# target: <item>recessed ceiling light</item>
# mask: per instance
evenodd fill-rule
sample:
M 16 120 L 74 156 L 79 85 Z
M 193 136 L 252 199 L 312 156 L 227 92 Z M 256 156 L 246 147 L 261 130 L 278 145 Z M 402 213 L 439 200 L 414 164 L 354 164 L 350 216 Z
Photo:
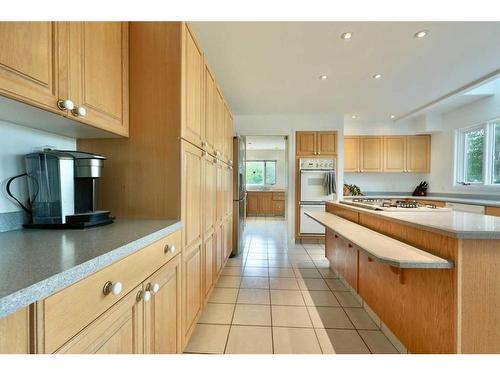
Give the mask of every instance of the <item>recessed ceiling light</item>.
M 352 119 L 356 119 L 358 117 L 356 115 L 352 115 L 351 117 Z
M 325 80 L 329 77 L 326 75 L 320 75 L 319 78 L 321 80 Z
M 374 79 L 380 79 L 382 76 L 383 75 L 379 73 L 372 76 Z
M 396 116 L 395 115 L 391 115 L 390 117 L 391 119 L 395 119 Z
M 421 38 L 425 38 L 423 37 L 427 36 L 428 32 L 427 30 L 423 30 L 416 32 L 414 35 L 414 37 L 419 39 Z
M 341 38 L 345 40 L 347 40 L 351 39 L 353 34 L 351 33 L 353 32 L 343 32 L 345 33 L 341 34 Z

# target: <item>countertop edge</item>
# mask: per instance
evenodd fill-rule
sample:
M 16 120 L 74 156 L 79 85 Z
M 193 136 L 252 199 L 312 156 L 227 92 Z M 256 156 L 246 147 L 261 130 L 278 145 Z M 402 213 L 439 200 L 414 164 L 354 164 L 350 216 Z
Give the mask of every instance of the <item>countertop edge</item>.
M 362 208 L 344 204 L 337 202 L 326 202 L 326 204 L 335 205 L 342 208 L 349 209 L 390 221 L 396 222 L 419 229 L 425 230 L 450 237 L 463 240 L 496 240 L 500 239 L 500 233 L 485 232 L 485 233 L 469 231 L 457 231 L 421 224 L 385 215 L 382 215 L 376 211 L 364 209 Z
M 108 266 L 132 254 L 170 234 L 178 230 L 183 226 L 180 220 L 171 225 L 146 235 L 97 257 L 69 269 L 2 298 L 0 298 L 0 319 L 12 313 L 37 301 L 43 299 Z
M 423 196 L 401 195 L 393 195 L 389 194 L 387 195 L 380 195 L 352 196 L 344 196 L 344 199 L 354 199 L 358 198 L 373 199 L 380 199 L 384 198 L 389 199 L 407 199 L 424 200 L 446 202 L 464 204 L 468 204 L 482 206 L 496 207 L 500 207 L 500 201 L 496 200 L 472 199 L 464 198 L 448 197 L 444 195 L 442 196 Z

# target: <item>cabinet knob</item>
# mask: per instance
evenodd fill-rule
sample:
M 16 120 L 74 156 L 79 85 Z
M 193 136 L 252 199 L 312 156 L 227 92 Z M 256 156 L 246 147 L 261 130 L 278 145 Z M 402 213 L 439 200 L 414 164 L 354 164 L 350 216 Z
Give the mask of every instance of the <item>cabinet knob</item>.
M 166 253 L 168 252 L 175 253 L 176 249 L 175 245 L 166 244 L 164 248 L 164 252 Z
M 121 293 L 123 286 L 121 282 L 118 282 L 114 283 L 110 281 L 106 282 L 103 288 L 103 294 L 105 295 L 114 294 L 112 295 L 117 296 Z
M 71 112 L 75 117 L 85 117 L 87 112 L 85 108 L 80 106 L 80 107 L 77 106 L 72 109 Z
M 66 99 L 64 100 L 58 100 L 57 103 L 58 108 L 62 110 L 73 110 L 74 108 L 74 104 L 70 99 Z
M 203 146 L 201 147 L 205 147 L 209 144 L 205 141 L 202 141 L 201 145 Z
M 320 152 L 318 150 L 317 155 L 320 155 Z
M 143 298 L 145 302 L 149 302 L 151 298 L 151 292 L 149 291 L 145 291 L 143 295 Z
M 146 287 L 146 290 L 155 294 L 160 290 L 160 285 L 157 283 L 153 283 L 155 284 L 148 283 Z

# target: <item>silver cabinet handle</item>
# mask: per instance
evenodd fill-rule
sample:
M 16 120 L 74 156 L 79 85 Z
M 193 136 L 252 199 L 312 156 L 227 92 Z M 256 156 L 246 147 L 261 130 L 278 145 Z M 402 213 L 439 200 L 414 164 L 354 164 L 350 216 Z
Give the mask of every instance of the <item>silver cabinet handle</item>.
M 76 117 L 85 117 L 87 112 L 85 108 L 80 106 L 81 107 L 75 106 L 71 111 L 72 114 Z
M 205 147 L 209 144 L 205 141 L 202 141 L 201 145 L 202 143 L 202 147 Z
M 155 284 L 148 283 L 146 287 L 146 290 L 155 294 L 160 290 L 160 285 L 157 283 L 153 283 Z
M 151 292 L 149 291 L 144 291 L 140 290 L 137 294 L 136 297 L 136 301 L 139 302 L 142 300 L 144 300 L 144 302 L 148 302 L 151 298 Z
M 57 107 L 61 110 L 73 110 L 74 108 L 74 104 L 70 99 L 66 99 L 64 100 L 58 100 L 57 103 Z
M 113 294 L 114 296 L 118 296 L 121 292 L 123 287 L 121 282 L 118 282 L 114 283 L 110 281 L 106 282 L 103 288 L 103 294 L 106 295 Z
M 175 245 L 166 244 L 164 248 L 164 253 L 170 252 L 171 253 L 175 253 L 176 249 Z

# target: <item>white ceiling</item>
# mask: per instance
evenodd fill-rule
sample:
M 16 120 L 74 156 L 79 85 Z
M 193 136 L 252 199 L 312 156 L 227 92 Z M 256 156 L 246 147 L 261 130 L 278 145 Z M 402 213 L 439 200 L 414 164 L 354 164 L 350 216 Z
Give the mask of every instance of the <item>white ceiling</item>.
M 286 145 L 285 136 L 246 136 L 246 146 L 247 150 L 285 150 Z
M 500 68 L 500 22 L 263 22 L 194 22 L 193 26 L 234 114 L 309 113 L 321 113 L 334 112 L 349 115 L 355 114 L 360 121 L 387 121 L 392 113 L 398 118 Z M 413 33 L 424 28 L 430 32 L 426 38 L 416 40 Z M 346 42 L 339 35 L 346 31 L 353 31 L 353 38 Z M 376 73 L 384 74 L 379 81 L 371 77 Z M 322 73 L 329 76 L 324 82 L 318 78 Z

